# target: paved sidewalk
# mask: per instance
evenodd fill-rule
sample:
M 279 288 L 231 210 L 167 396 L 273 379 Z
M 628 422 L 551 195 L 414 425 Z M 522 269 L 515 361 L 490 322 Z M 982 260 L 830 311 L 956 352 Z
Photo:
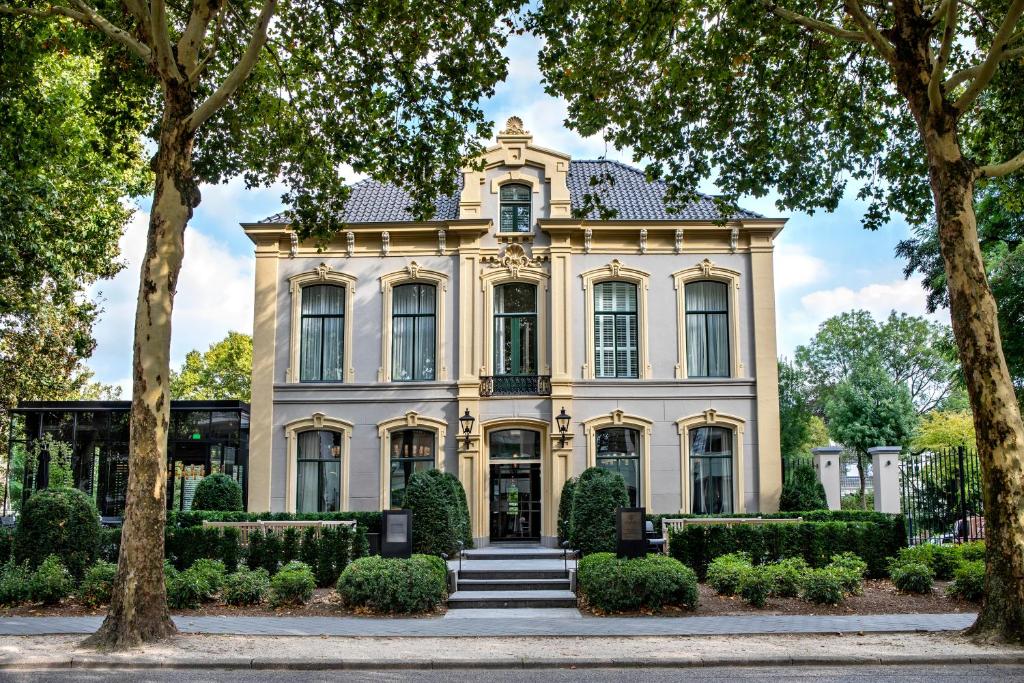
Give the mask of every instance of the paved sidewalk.
M 463 637 L 558 636 L 593 637 L 776 634 L 931 632 L 962 630 L 972 623 L 977 615 L 970 613 L 941 614 L 818 616 L 776 616 L 772 615 L 689 617 L 536 618 L 532 619 L 481 618 L 465 619 L 424 618 L 292 617 L 228 617 L 222 616 L 174 617 L 181 632 L 226 635 L 353 636 L 368 637 Z M 101 625 L 102 617 L 0 617 L 0 636 L 13 636 L 92 633 Z

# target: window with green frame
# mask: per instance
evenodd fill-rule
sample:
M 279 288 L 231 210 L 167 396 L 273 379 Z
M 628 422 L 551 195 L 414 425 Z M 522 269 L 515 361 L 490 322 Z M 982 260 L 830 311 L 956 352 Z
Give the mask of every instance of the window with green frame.
M 635 378 L 639 376 L 638 345 L 637 285 L 626 282 L 602 282 L 594 286 L 594 350 L 595 376 L 601 378 Z
M 528 186 L 515 184 L 501 186 L 500 193 L 500 214 L 499 231 L 504 232 L 528 232 L 532 231 L 531 220 L 531 190 Z
M 519 282 L 495 286 L 494 295 L 494 375 L 535 375 L 537 371 L 537 337 L 536 286 Z

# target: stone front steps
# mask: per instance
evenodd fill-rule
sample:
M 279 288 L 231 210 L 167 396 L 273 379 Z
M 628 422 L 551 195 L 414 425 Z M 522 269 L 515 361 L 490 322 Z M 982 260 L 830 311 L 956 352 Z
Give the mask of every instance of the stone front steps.
M 457 590 L 449 596 L 448 609 L 557 609 L 576 608 L 576 597 L 570 589 L 569 569 L 574 569 L 575 562 L 566 562 L 561 550 L 532 546 L 490 547 L 465 552 L 461 564 L 455 560 L 449 564 L 457 572 Z

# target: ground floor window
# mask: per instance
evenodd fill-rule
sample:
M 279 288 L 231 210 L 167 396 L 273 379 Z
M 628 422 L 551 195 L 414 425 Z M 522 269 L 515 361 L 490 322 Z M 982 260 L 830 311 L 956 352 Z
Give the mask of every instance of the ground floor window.
M 341 491 L 342 433 L 326 430 L 314 430 L 300 433 L 298 437 L 296 499 L 296 511 L 300 513 L 335 512 L 341 509 Z
M 418 429 L 408 429 L 391 432 L 390 439 L 391 450 L 390 489 L 390 503 L 392 508 L 401 508 L 404 501 L 405 490 L 411 477 L 415 472 L 428 470 L 435 467 L 435 456 L 436 440 L 434 431 Z
M 734 512 L 733 495 L 733 434 L 731 430 L 719 427 L 702 427 L 690 430 L 690 462 L 692 514 L 727 514 Z
M 639 507 L 640 495 L 640 430 L 623 427 L 613 427 L 597 430 L 595 435 L 596 449 L 596 465 L 620 474 L 625 481 L 631 507 Z

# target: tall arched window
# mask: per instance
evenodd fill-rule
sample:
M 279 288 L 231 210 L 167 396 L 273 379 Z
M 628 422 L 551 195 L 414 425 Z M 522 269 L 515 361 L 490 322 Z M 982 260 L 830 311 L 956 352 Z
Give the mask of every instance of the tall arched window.
M 537 317 L 536 286 L 524 283 L 511 283 L 494 287 L 494 375 L 537 375 Z
M 531 190 L 528 186 L 516 184 L 508 184 L 501 187 L 500 192 L 500 216 L 499 231 L 504 232 L 530 232 L 532 228 L 531 223 Z
M 301 321 L 300 381 L 314 381 L 336 382 L 344 380 L 344 319 L 346 291 L 344 287 L 333 285 L 313 285 L 302 288 Z
M 637 304 L 637 285 L 626 282 L 604 282 L 594 285 L 594 348 L 595 377 L 618 377 L 635 378 L 639 376 Z
M 734 512 L 733 493 L 733 430 L 720 427 L 700 427 L 690 430 L 690 465 L 692 514 L 715 514 L 730 513 Z
M 432 284 L 416 284 L 397 285 L 393 289 L 392 324 L 392 381 L 422 381 L 435 379 L 436 333 L 436 289 Z
M 640 494 L 641 470 L 641 435 L 639 430 L 625 427 L 611 427 L 597 430 L 595 434 L 596 458 L 596 465 L 622 475 L 625 482 L 631 508 L 639 506 L 642 499 Z
M 327 430 L 312 430 L 299 433 L 297 444 L 296 512 L 340 512 L 342 483 L 341 479 L 343 450 L 341 433 Z
M 697 281 L 686 284 L 685 289 L 687 376 L 692 377 L 726 377 L 730 376 L 728 287 L 725 283 L 714 281 Z
M 391 432 L 390 439 L 391 450 L 390 463 L 390 502 L 392 507 L 401 507 L 404 500 L 404 494 L 410 478 L 415 472 L 429 470 L 435 467 L 435 450 L 436 440 L 434 431 L 418 429 L 407 429 Z

